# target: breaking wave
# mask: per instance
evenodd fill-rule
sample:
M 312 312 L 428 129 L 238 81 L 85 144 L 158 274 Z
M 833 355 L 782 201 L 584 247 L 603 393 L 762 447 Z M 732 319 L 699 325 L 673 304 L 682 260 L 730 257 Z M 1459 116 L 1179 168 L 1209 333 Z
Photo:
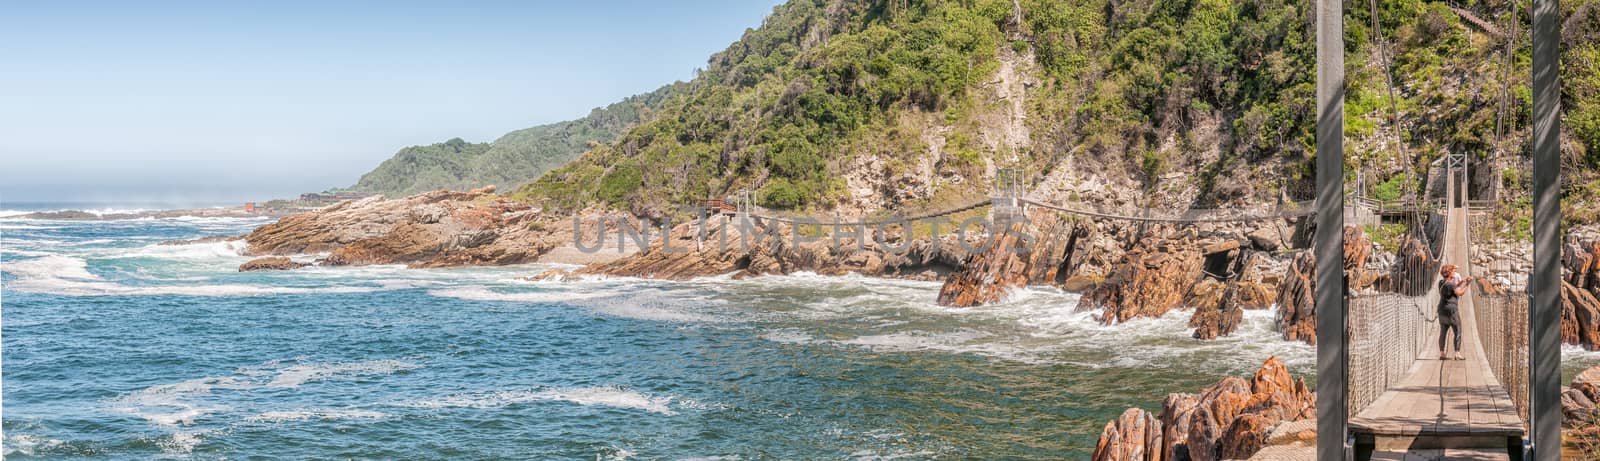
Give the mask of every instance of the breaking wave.
M 6 286 L 17 291 L 74 296 L 163 295 L 204 296 L 208 297 L 231 296 L 254 296 L 278 294 L 343 293 L 369 292 L 379 289 L 372 287 L 322 287 L 318 288 L 250 285 L 246 284 L 184 285 L 162 285 L 132 286 L 110 281 L 88 271 L 87 261 L 77 257 L 57 255 L 50 255 L 37 258 L 7 262 L 0 270 L 16 277 Z
M 502 391 L 455 395 L 429 400 L 414 402 L 407 405 L 422 408 L 496 408 L 510 405 L 542 401 L 561 401 L 586 406 L 600 406 L 645 411 L 670 416 L 678 413 L 670 407 L 673 397 L 656 397 L 617 387 L 576 387 L 529 391 Z

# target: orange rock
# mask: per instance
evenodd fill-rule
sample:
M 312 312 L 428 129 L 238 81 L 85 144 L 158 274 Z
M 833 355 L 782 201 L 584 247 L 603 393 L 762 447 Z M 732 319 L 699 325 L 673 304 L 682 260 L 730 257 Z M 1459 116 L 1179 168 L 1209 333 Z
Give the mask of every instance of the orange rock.
M 1126 456 L 1131 453 L 1160 456 L 1152 459 L 1209 461 L 1223 459 L 1248 458 L 1263 446 L 1273 427 L 1280 423 L 1315 418 L 1315 398 L 1302 381 L 1292 377 L 1282 362 L 1275 358 L 1268 358 L 1250 381 L 1235 377 L 1224 378 L 1198 394 L 1171 394 L 1165 399 L 1160 416 L 1152 422 L 1141 419 L 1147 414 L 1137 409 L 1130 409 L 1117 420 L 1108 423 L 1097 445 L 1095 459 L 1140 459 L 1101 456 Z M 1144 435 L 1145 447 L 1137 450 L 1129 446 L 1141 439 L 1132 434 Z M 1147 428 L 1153 425 L 1160 427 L 1160 437 L 1149 437 Z M 1315 438 L 1313 433 L 1302 437 Z
M 1146 411 L 1135 408 L 1129 408 L 1117 419 L 1107 423 L 1090 458 L 1094 461 L 1162 461 L 1162 423 Z

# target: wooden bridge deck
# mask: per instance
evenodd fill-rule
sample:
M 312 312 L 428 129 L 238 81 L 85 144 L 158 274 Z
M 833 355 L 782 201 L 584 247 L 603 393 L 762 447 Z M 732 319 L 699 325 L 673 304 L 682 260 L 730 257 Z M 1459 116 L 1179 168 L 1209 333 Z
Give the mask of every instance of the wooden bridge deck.
M 1401 382 L 1389 388 L 1370 405 L 1349 419 L 1350 432 L 1356 436 L 1358 445 L 1369 443 L 1379 452 L 1396 450 L 1519 447 L 1525 429 L 1514 403 L 1494 375 L 1483 352 L 1473 310 L 1473 295 L 1470 291 L 1460 301 L 1459 316 L 1462 322 L 1462 350 L 1465 360 L 1439 360 L 1436 350 L 1430 348 L 1416 361 Z M 1444 260 L 1466 266 L 1468 251 L 1466 210 L 1458 208 L 1451 210 Z M 1430 329 L 1431 339 L 1437 339 L 1438 326 L 1436 322 Z

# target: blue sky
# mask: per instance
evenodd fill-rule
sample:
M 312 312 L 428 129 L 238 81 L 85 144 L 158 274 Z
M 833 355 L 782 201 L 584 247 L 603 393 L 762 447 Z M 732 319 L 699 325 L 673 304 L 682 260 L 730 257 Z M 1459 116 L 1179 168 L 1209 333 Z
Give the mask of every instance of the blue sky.
M 579 117 L 596 107 L 679 80 L 687 80 L 709 57 L 761 22 L 778 0 L 706 0 L 702 1 L 580 2 L 317 2 L 6 2 L 0 5 L 0 202 L 57 200 L 131 202 L 237 201 L 285 196 L 349 184 L 402 146 L 434 143 L 453 137 L 484 143 L 514 129 Z

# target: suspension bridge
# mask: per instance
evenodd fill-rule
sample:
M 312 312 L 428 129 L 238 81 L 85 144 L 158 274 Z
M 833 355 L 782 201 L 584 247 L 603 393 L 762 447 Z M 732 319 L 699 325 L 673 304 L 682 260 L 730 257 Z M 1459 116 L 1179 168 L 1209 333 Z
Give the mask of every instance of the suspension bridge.
M 1431 253 L 1424 263 L 1411 266 L 1403 280 L 1391 280 L 1396 291 L 1358 294 L 1347 299 L 1347 321 L 1348 425 L 1356 459 L 1430 460 L 1437 459 L 1521 459 L 1528 414 L 1527 295 L 1487 293 L 1477 282 L 1459 301 L 1460 335 L 1459 357 L 1456 346 L 1441 341 L 1437 306 L 1440 294 L 1437 266 L 1454 263 L 1462 273 L 1472 275 L 1470 217 L 1457 184 L 1464 174 L 1449 175 L 1449 197 L 1431 218 L 1443 220 L 1442 239 L 1429 247 Z
M 1528 300 L 1526 292 L 1492 294 L 1476 283 L 1459 301 L 1461 347 L 1448 349 L 1451 359 L 1439 359 L 1439 266 L 1455 264 L 1463 274 L 1473 275 L 1471 211 L 1483 205 L 1466 199 L 1467 167 L 1465 155 L 1445 156 L 1431 167 L 1438 170 L 1429 182 L 1436 195 L 1424 200 L 1409 200 L 1403 207 L 1428 255 L 1400 263 L 1405 270 L 1392 272 L 1388 287 L 1349 294 L 1343 301 L 1346 308 L 1343 369 L 1348 375 L 1345 411 L 1355 459 L 1433 460 L 1438 459 L 1520 459 L 1529 420 Z M 1003 172 L 994 197 L 910 216 L 856 220 L 848 225 L 885 225 L 957 215 L 988 206 L 996 220 L 1027 215 L 1029 207 L 1089 219 L 1179 225 L 1256 222 L 1303 218 L 1318 210 L 1315 201 L 1281 202 L 1271 210 L 1199 209 L 1173 211 L 1105 209 L 1091 204 L 1060 204 L 1024 193 L 1016 171 Z M 760 221 L 791 225 L 819 224 L 814 220 L 785 216 L 755 206 L 745 194 L 736 210 Z M 1378 214 L 1373 204 L 1358 195 L 1343 202 L 1358 213 Z M 1319 317 L 1325 309 L 1318 303 Z

